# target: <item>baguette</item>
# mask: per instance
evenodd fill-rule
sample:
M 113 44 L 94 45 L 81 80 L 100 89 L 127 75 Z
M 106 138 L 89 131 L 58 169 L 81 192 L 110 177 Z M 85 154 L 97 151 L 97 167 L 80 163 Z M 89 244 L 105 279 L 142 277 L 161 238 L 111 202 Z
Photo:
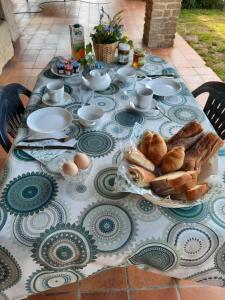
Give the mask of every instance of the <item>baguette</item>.
M 209 188 L 207 183 L 202 183 L 204 184 L 199 184 L 190 189 L 186 191 L 186 196 L 188 201 L 193 201 L 197 200 L 197 199 L 202 197 L 203 195 L 207 193 Z
M 171 194 L 171 199 L 177 200 L 190 201 L 195 201 L 203 196 L 207 193 L 209 188 L 207 183 L 202 183 L 204 184 L 198 184 L 191 188 L 181 193 L 177 193 Z
M 156 178 L 151 181 L 150 185 L 152 189 L 155 193 L 159 195 L 166 196 L 178 192 L 180 188 L 184 186 L 185 184 L 188 185 L 193 179 L 193 178 L 189 172 L 180 171 L 176 171 Z
M 139 151 L 139 150 L 135 148 L 131 148 L 124 153 L 124 157 L 127 161 L 131 163 L 139 166 L 144 168 L 149 171 L 154 172 L 155 168 L 154 164 L 144 156 L 144 154 Z
M 202 128 L 201 124 L 196 121 L 192 121 L 188 123 L 183 127 L 174 135 L 167 141 L 167 145 L 168 149 L 172 149 L 175 146 L 184 146 L 186 150 L 187 149 L 193 145 L 200 137 L 200 135 L 199 134 L 203 132 L 203 128 Z

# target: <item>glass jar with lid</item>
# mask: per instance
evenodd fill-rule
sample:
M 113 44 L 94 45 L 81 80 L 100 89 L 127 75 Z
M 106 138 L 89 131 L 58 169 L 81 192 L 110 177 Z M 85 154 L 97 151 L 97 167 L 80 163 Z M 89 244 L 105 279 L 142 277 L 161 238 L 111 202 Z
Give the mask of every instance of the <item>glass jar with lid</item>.
M 130 46 L 129 44 L 124 43 L 120 43 L 118 47 L 118 64 L 125 65 L 129 62 Z
M 133 61 L 133 67 L 138 68 L 142 68 L 140 67 L 144 66 L 145 62 L 145 50 L 142 48 L 138 48 L 134 50 Z

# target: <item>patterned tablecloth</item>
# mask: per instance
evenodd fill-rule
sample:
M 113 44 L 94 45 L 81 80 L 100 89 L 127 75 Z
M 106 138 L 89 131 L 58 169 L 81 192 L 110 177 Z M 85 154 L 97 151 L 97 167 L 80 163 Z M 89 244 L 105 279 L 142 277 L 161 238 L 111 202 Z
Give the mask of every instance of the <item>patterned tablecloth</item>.
M 50 288 L 73 282 L 110 267 L 132 264 L 179 278 L 188 278 L 208 284 L 225 286 L 225 192 L 216 196 L 214 200 L 197 206 L 183 209 L 172 209 L 155 206 L 140 196 L 112 191 L 118 165 L 121 159 L 121 150 L 130 137 L 133 125 L 137 122 L 146 128 L 159 132 L 164 136 L 171 136 L 189 120 L 196 119 L 200 121 L 206 130 L 213 130 L 209 122 L 174 68 L 157 56 L 149 56 L 143 69 L 138 71 L 138 75 L 149 74 L 173 73 L 182 86 L 182 90 L 176 97 L 166 97 L 160 103 L 163 115 L 157 110 L 142 112 L 127 109 L 130 99 L 136 97 L 131 87 L 115 82 L 106 91 L 95 93 L 92 97 L 84 92 L 78 93 L 79 82 L 77 78 L 64 79 L 65 89 L 72 97 L 72 102 L 64 107 L 73 114 L 73 124 L 67 129 L 67 134 L 77 139 L 77 149 L 86 153 L 93 158 L 93 167 L 86 181 L 77 185 L 75 191 L 71 194 L 71 185 L 61 177 L 53 163 L 42 164 L 21 150 L 13 151 L 1 174 L 0 229 L 0 292 L 0 299 L 20 299 L 28 294 L 41 292 Z M 82 98 L 101 107 L 105 113 L 103 121 L 95 129 L 85 129 L 77 122 L 77 110 L 80 106 L 81 94 Z M 26 117 L 33 111 L 44 106 L 41 100 L 47 83 L 58 78 L 47 68 L 40 75 L 26 111 L 24 121 L 19 131 L 19 138 L 27 134 Z M 225 148 L 219 151 L 219 173 L 225 182 Z M 169 115 L 170 121 L 165 115 Z M 125 88 L 128 92 L 124 93 Z

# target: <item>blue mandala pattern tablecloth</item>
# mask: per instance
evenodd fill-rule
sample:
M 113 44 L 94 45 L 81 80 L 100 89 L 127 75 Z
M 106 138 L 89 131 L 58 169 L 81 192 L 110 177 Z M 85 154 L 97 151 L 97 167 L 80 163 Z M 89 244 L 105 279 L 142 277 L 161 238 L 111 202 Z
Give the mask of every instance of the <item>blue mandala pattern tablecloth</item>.
M 142 112 L 127 109 L 129 103 L 135 96 L 133 89 L 115 81 L 106 91 L 97 93 L 91 96 L 84 90 L 82 96 L 78 92 L 79 78 L 63 79 L 65 83 L 65 91 L 71 95 L 73 101 L 65 106 L 73 115 L 73 122 L 66 132 L 68 135 L 77 138 L 77 150 L 85 152 L 93 158 L 93 167 L 86 181 L 76 186 L 71 194 L 71 185 L 64 181 L 51 162 L 43 165 L 21 150 L 13 150 L 7 163 L 1 172 L 0 183 L 1 192 L 0 209 L 0 300 L 24 298 L 28 294 L 41 292 L 54 287 L 74 282 L 109 267 L 120 266 L 131 264 L 156 272 L 163 272 L 168 275 L 179 278 L 189 278 L 199 282 L 220 286 L 225 286 L 225 192 L 216 196 L 214 200 L 197 206 L 179 209 L 165 208 L 157 206 L 137 195 L 113 191 L 113 187 L 118 165 L 121 160 L 121 150 L 129 140 L 135 122 L 142 124 L 143 130 L 147 128 L 159 132 L 164 136 L 170 137 L 187 122 L 193 119 L 199 120 L 206 130 L 213 130 L 209 122 L 199 106 L 174 68 L 165 61 L 155 56 L 148 56 L 145 67 L 137 71 L 138 75 L 153 74 L 168 74 L 173 73 L 177 81 L 181 83 L 182 89 L 178 95 L 159 100 L 162 113 L 157 110 Z M 33 111 L 44 106 L 41 101 L 41 97 L 44 93 L 48 82 L 58 79 L 47 67 L 40 75 L 25 113 L 24 119 L 18 134 L 19 138 L 27 135 L 26 118 Z M 81 104 L 81 99 L 102 108 L 105 113 L 103 121 L 94 129 L 85 129 L 78 123 L 77 111 Z M 225 148 L 219 151 L 219 175 L 225 183 Z

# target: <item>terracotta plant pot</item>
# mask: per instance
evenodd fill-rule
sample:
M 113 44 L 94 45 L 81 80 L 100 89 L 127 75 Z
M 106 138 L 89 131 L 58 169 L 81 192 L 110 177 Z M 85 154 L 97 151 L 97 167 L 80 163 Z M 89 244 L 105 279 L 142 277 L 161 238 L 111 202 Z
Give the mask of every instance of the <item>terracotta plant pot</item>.
M 97 44 L 93 43 L 96 59 L 107 63 L 112 63 L 114 60 L 115 54 L 118 44 L 118 42 L 113 42 L 115 43 L 107 44 Z

